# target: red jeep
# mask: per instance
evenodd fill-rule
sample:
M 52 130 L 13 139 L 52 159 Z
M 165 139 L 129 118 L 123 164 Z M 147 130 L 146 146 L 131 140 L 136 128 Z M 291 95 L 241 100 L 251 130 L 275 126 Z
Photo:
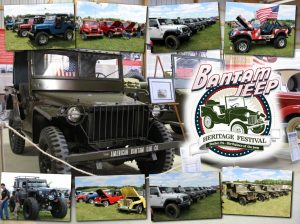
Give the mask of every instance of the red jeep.
M 99 24 L 96 20 L 84 20 L 83 23 L 80 28 L 80 35 L 83 40 L 85 40 L 90 37 L 98 37 L 102 38 L 103 36 L 103 32 L 100 27 Z
M 292 30 L 290 26 L 286 24 L 281 24 L 277 21 L 269 21 L 265 22 L 261 25 L 255 27 L 251 24 L 244 18 L 241 15 L 236 18 L 241 25 L 242 26 L 232 29 L 229 33 L 229 38 L 233 44 L 234 49 L 236 52 L 245 53 L 249 51 L 251 47 L 252 42 L 262 42 L 269 43 L 267 42 L 273 43 L 275 48 L 285 48 L 287 44 L 287 38 L 290 34 Z
M 280 106 L 280 110 L 283 121 L 283 122 L 287 123 L 287 127 L 285 131 L 290 132 L 296 131 L 296 129 L 300 124 L 300 92 L 282 92 L 277 95 L 279 102 Z
M 29 18 L 26 24 L 20 24 L 18 27 L 18 36 L 23 37 L 27 37 L 28 30 L 29 32 L 33 24 L 40 24 L 44 22 L 45 17 L 39 16 L 35 16 L 37 17 L 33 17 Z
M 96 206 L 103 205 L 104 207 L 108 207 L 108 206 L 118 202 L 119 200 L 123 198 L 121 192 L 118 190 L 112 190 L 106 189 L 108 190 L 102 190 L 100 189 L 96 191 L 98 195 L 99 196 L 95 198 L 94 202 Z
M 118 21 L 101 21 L 100 23 L 100 27 L 103 31 L 105 35 L 106 35 L 110 38 L 112 38 L 114 36 L 121 36 L 124 29 L 122 22 Z
M 123 22 L 122 25 L 124 30 L 127 32 L 131 33 L 132 35 L 136 34 L 137 30 L 135 27 L 136 23 L 134 22 Z

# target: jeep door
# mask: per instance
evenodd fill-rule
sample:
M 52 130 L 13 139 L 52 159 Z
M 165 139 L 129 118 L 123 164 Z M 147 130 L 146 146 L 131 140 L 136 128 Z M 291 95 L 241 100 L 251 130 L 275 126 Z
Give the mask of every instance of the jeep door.
M 149 19 L 149 27 L 150 39 L 162 39 L 163 37 L 162 31 L 161 31 L 158 23 L 156 19 Z
M 64 16 L 57 15 L 55 19 L 55 25 L 53 31 L 52 29 L 52 34 L 56 35 L 63 34 L 65 30 L 68 25 L 66 22 L 68 17 Z
M 162 199 L 160 197 L 160 193 L 158 189 L 159 188 L 154 187 L 150 187 L 150 193 L 149 197 L 150 201 L 150 206 L 153 207 L 162 207 L 163 205 Z

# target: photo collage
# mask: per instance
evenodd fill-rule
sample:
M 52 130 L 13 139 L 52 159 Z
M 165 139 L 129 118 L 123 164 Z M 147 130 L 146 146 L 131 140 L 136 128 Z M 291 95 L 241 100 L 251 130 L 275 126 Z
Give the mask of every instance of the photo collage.
M 300 146 L 300 2 L 295 0 L 243 0 L 63 0 L 0 0 L 0 222 L 5 223 L 100 223 L 185 223 L 214 224 L 251 223 L 296 224 L 300 217 Z

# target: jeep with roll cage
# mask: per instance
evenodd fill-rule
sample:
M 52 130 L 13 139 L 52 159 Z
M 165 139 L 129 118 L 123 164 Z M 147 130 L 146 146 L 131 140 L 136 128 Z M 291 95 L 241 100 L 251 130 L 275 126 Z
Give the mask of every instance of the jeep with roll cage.
M 21 176 L 17 176 L 14 181 L 14 186 L 13 195 L 18 191 L 19 202 L 21 207 L 23 211 L 24 219 L 29 220 L 34 220 L 38 219 L 39 213 L 41 211 L 50 211 L 52 216 L 55 218 L 63 219 L 67 214 L 67 204 L 65 200 L 61 195 L 57 189 L 50 188 L 48 184 L 46 179 L 40 179 L 39 177 Z M 10 210 L 14 211 L 16 200 L 14 196 L 12 196 L 9 201 Z
M 122 55 L 85 50 L 44 50 L 15 52 L 13 81 L 14 86 L 6 87 L 6 107 L 10 111 L 9 125 L 18 130 L 20 134 L 28 136 L 46 152 L 75 166 L 93 172 L 102 168 L 103 162 L 109 162 L 114 165 L 120 165 L 127 161 L 135 160 L 141 173 L 160 173 L 168 170 L 173 166 L 174 149 L 179 147 L 179 142 L 173 140 L 169 132 L 162 123 L 153 117 L 149 105 L 128 97 L 124 93 L 122 65 Z M 40 153 L 39 158 L 39 165 L 41 173 L 70 173 L 69 167 Z M 12 151 L 17 154 L 23 154 L 25 145 L 25 141 L 13 132 L 9 130 L 9 138 Z
M 247 134 L 250 129 L 254 134 L 259 134 L 263 132 L 265 128 L 269 121 L 265 119 L 266 115 L 257 111 L 253 111 L 247 108 L 245 102 L 244 97 L 230 96 L 225 96 L 225 105 L 221 105 L 220 102 L 213 100 L 208 100 L 206 104 L 201 106 L 201 117 L 203 117 L 203 123 L 205 128 L 209 129 L 213 128 L 215 124 L 227 124 L 230 128 L 232 132 Z
M 71 41 L 73 40 L 74 32 L 75 28 L 75 24 L 73 15 L 65 14 L 50 14 L 46 16 L 42 24 L 34 24 L 31 26 L 31 30 L 28 32 L 28 36 L 30 40 L 34 41 L 37 45 L 46 45 L 49 43 L 49 39 L 55 37 L 63 37 L 64 40 Z

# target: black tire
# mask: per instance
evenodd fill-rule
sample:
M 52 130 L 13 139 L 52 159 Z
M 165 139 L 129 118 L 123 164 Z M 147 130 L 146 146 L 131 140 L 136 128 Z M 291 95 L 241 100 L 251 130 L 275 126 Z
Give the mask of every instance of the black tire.
M 165 40 L 165 45 L 167 48 L 175 50 L 179 48 L 180 44 L 180 42 L 177 37 L 173 35 L 170 35 L 166 37 Z
M 246 198 L 242 196 L 242 197 L 239 198 L 239 204 L 243 206 L 245 206 L 247 203 L 247 199 Z
M 266 198 L 262 195 L 258 195 L 258 201 L 262 201 L 262 203 L 265 199 Z
M 265 128 L 265 125 L 264 124 L 262 125 L 252 129 L 252 132 L 256 134 L 259 134 L 263 132 Z
M 156 152 L 157 158 L 158 159 L 154 161 L 150 160 L 136 160 L 138 166 L 141 173 L 145 174 L 149 174 L 158 173 L 164 172 L 172 168 L 174 159 L 174 149 L 166 149 L 168 150 L 160 151 Z M 170 133 L 163 124 L 155 120 L 154 119 L 150 125 L 150 127 L 148 137 L 151 141 L 158 143 L 168 142 L 172 142 L 173 140 Z
M 243 123 L 239 121 L 234 122 L 231 126 L 231 131 L 234 132 L 241 134 L 247 134 L 248 132 L 248 130 L 247 126 Z
M 227 195 L 228 200 L 231 200 L 232 198 L 228 192 Z
M 35 42 L 36 44 L 41 46 L 43 45 L 47 45 L 49 41 L 49 37 L 48 33 L 44 32 L 40 32 L 36 34 L 35 38 Z
M 58 197 L 57 202 L 52 203 L 52 208 L 51 213 L 54 218 L 60 218 L 60 219 L 64 218 L 67 214 L 68 207 L 67 204 L 63 198 L 59 198 Z
M 210 129 L 214 127 L 214 123 L 212 117 L 210 115 L 206 115 L 205 117 L 204 115 L 203 122 L 204 126 L 208 129 Z
M 73 30 L 71 29 L 67 29 L 64 33 L 64 39 L 68 41 L 72 41 L 73 39 Z
M 168 217 L 173 218 L 178 218 L 180 214 L 180 210 L 178 206 L 176 204 L 172 203 L 168 204 L 165 208 L 165 213 Z
M 107 201 L 103 201 L 102 203 L 104 207 L 108 207 L 109 206 L 109 202 Z
M 16 204 L 16 202 L 14 196 L 12 196 L 11 198 L 10 196 L 9 203 L 9 209 L 11 213 L 14 212 Z
M 143 210 L 143 208 L 142 204 L 138 204 L 136 207 L 136 210 L 137 214 L 142 214 Z
M 177 134 L 182 134 L 182 131 L 180 126 L 170 125 L 172 130 Z
M 134 78 L 140 81 L 141 82 L 142 82 L 146 81 L 144 77 L 141 75 L 135 74 L 131 74 L 129 73 L 127 74 L 123 77 L 128 78 Z
M 19 32 L 19 36 L 22 37 L 27 37 L 28 31 L 24 29 L 21 29 Z
M 13 132 L 14 131 L 9 130 L 9 139 L 11 148 L 13 153 L 18 154 L 22 154 L 24 152 L 25 146 L 25 140 Z M 24 136 L 21 132 L 22 131 L 18 128 L 14 126 L 14 123 L 12 119 L 9 120 L 9 125 L 17 130 L 20 134 Z
M 39 147 L 45 151 L 46 152 L 60 159 L 65 161 L 66 156 L 69 154 L 68 146 L 64 136 L 62 132 L 57 128 L 53 126 L 51 126 L 44 128 L 41 132 L 39 142 Z M 61 174 L 70 173 L 70 168 L 63 164 L 55 160 L 52 160 L 47 156 L 41 153 L 39 155 L 39 162 L 40 172 L 43 173 L 59 173 Z
M 240 38 L 236 40 L 233 45 L 234 45 L 234 50 L 237 52 L 243 53 L 247 53 L 250 49 L 251 45 L 251 41 L 247 38 Z
M 28 198 L 24 200 L 23 207 L 23 211 L 24 219 L 27 220 L 36 220 L 38 218 L 39 212 L 39 205 L 36 199 L 32 197 L 28 197 Z
M 86 32 L 85 34 L 84 32 L 80 34 L 80 36 L 82 40 L 86 40 L 87 38 Z
M 274 41 L 274 47 L 278 49 L 285 48 L 287 44 L 287 40 L 285 36 L 277 36 Z
M 91 204 L 95 203 L 94 202 L 94 201 L 91 197 L 89 200 L 88 198 L 88 203 Z

